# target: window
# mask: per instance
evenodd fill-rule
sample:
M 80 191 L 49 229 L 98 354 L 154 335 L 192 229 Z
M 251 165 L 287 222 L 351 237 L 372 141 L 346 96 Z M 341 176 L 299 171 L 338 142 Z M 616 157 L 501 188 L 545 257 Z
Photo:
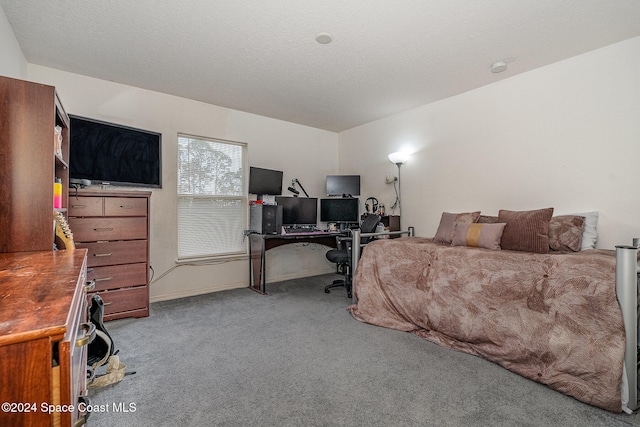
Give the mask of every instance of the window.
M 246 253 L 243 237 L 247 206 L 246 197 L 244 193 L 244 164 L 246 144 L 178 134 L 178 259 L 185 259 Z

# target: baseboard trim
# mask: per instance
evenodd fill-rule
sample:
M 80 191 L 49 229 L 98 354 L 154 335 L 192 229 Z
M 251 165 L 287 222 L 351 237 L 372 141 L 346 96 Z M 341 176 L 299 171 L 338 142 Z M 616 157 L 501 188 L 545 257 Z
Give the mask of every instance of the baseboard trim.
M 191 289 L 159 295 L 150 296 L 150 303 L 177 299 L 199 295 L 227 290 L 243 288 L 249 288 L 249 282 L 236 282 L 234 283 L 218 284 L 206 287 Z M 334 273 L 335 269 L 319 269 L 317 270 L 306 271 L 303 273 L 293 273 L 269 278 L 266 284 L 295 279 Z
M 330 269 L 307 270 L 303 272 L 299 273 L 294 273 L 282 275 L 279 275 L 275 277 L 269 277 L 266 283 L 268 284 L 288 280 L 301 278 L 314 276 L 334 273 L 336 268 L 328 268 Z
M 165 294 L 150 296 L 150 301 L 151 303 L 188 297 L 221 291 L 248 287 L 248 282 L 235 282 L 237 283 L 218 284 L 207 287 L 193 289 L 189 289 L 182 291 Z

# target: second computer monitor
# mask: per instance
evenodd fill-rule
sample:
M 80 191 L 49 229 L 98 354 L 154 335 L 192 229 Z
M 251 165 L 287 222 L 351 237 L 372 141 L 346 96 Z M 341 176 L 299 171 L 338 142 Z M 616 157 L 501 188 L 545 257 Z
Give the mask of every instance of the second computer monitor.
M 317 198 L 292 197 L 282 196 L 276 196 L 276 201 L 277 205 L 282 205 L 282 226 L 313 226 L 317 225 Z
M 358 223 L 359 219 L 359 198 L 327 198 L 320 201 L 320 220 L 325 222 L 346 223 Z
M 250 166 L 248 193 L 252 194 L 263 195 L 280 195 L 282 192 L 283 171 L 273 170 Z
M 326 188 L 327 196 L 356 196 L 360 195 L 360 175 L 328 175 L 326 178 Z

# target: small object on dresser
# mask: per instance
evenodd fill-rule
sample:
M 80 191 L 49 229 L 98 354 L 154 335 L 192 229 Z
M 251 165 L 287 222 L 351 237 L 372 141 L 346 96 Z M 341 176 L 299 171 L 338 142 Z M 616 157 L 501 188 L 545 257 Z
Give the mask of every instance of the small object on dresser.
M 54 209 L 61 209 L 62 207 L 62 182 L 60 178 L 55 178 L 54 185 L 54 194 L 53 205 Z
M 54 129 L 54 154 L 60 157 L 62 157 L 62 127 L 60 126 L 55 126 Z

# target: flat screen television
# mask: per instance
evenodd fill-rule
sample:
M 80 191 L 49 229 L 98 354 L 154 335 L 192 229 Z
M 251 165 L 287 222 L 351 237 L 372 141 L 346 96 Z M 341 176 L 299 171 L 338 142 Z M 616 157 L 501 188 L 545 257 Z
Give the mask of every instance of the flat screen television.
M 296 197 L 280 196 L 276 198 L 276 204 L 282 206 L 282 226 L 313 226 L 317 225 L 317 213 L 318 199 L 314 198 Z
M 346 223 L 358 223 L 359 219 L 359 198 L 328 198 L 320 200 L 320 220 L 325 222 Z
M 327 196 L 355 196 L 360 195 L 360 175 L 328 175 L 326 178 L 326 188 Z
M 161 188 L 161 133 L 153 132 L 81 117 L 70 115 L 69 164 L 69 175 L 71 179 L 86 179 L 95 184 L 104 184 Z
M 262 195 L 282 195 L 283 171 L 266 169 L 252 166 L 250 167 L 248 192 L 251 194 Z

